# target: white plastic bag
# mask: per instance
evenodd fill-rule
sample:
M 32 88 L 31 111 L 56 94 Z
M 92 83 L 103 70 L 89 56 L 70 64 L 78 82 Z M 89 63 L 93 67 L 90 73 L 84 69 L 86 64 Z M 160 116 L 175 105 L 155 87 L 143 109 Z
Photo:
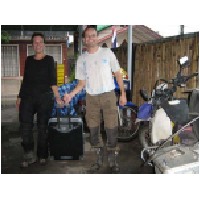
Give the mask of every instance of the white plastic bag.
M 152 125 L 151 140 L 153 144 L 161 140 L 166 139 L 171 135 L 172 135 L 172 125 L 170 120 L 167 116 L 163 108 L 161 108 L 156 111 L 155 117 L 152 118 Z

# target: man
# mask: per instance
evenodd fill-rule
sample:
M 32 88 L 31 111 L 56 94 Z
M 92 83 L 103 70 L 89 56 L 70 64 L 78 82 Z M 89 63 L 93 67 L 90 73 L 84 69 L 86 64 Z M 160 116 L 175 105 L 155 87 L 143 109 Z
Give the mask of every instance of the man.
M 100 110 L 102 109 L 103 113 L 104 123 L 104 127 L 106 131 L 107 141 L 108 161 L 112 171 L 117 172 L 119 171 L 119 165 L 117 159 L 119 149 L 117 145 L 118 127 L 118 115 L 116 103 L 116 97 L 114 91 L 115 87 L 114 83 L 114 79 L 112 76 L 112 72 L 114 73 L 118 82 L 120 89 L 121 93 L 119 101 L 120 105 L 125 105 L 127 100 L 125 95 L 122 76 L 120 72 L 120 67 L 118 62 L 113 52 L 108 48 L 102 48 L 98 46 L 98 39 L 96 26 L 87 26 L 84 33 L 84 41 L 86 48 L 86 53 L 80 56 L 77 61 L 77 65 L 76 74 L 75 78 L 79 81 L 77 86 L 70 94 L 65 94 L 64 99 L 67 103 L 80 91 L 86 86 L 86 118 L 87 124 L 90 130 L 90 142 L 92 147 L 96 149 L 97 153 L 97 160 L 93 167 L 98 170 L 103 163 L 103 142 L 99 139 L 100 121 Z
M 44 53 L 44 49 L 45 45 L 44 36 L 42 33 L 34 33 L 32 36 L 32 42 L 33 48 L 35 55 L 29 56 L 27 58 L 25 64 L 24 78 L 21 86 L 19 95 L 16 102 L 17 109 L 19 109 L 20 131 L 22 135 L 22 144 L 24 151 L 24 160 L 21 164 L 21 167 L 27 167 L 33 163 L 37 161 L 33 154 L 34 146 L 34 142 L 32 128 L 33 130 L 33 124 L 34 114 L 37 114 L 38 137 L 37 142 L 37 156 L 39 160 L 40 164 L 44 165 L 48 156 L 48 138 L 47 131 L 48 121 L 51 115 L 54 99 L 56 97 L 57 102 L 61 104 L 61 101 L 56 83 L 56 76 L 54 68 L 54 60 L 52 56 L 46 55 Z

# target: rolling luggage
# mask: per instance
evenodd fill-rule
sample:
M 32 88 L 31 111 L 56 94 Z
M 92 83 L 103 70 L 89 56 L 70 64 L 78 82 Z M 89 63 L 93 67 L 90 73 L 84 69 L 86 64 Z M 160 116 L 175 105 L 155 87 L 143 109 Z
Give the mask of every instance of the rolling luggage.
M 48 126 L 49 138 L 49 146 L 50 156 L 54 158 L 54 160 L 61 160 L 70 159 L 77 160 L 83 157 L 83 127 L 82 118 L 78 116 L 72 116 L 68 115 L 63 117 L 60 117 L 60 112 L 58 107 L 57 109 L 57 116 L 58 117 L 50 118 Z

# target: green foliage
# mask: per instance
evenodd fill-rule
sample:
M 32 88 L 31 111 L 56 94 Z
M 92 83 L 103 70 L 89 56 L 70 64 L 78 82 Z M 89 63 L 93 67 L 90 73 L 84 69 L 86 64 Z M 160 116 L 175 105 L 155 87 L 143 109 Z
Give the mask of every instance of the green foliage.
M 69 77 L 69 81 L 70 83 L 74 81 L 72 80 L 75 80 L 75 68 L 73 68 L 73 71 L 72 69 Z
M 1 42 L 4 43 L 9 43 L 9 34 L 5 31 L 1 31 Z
M 75 70 L 76 64 L 79 54 L 77 53 L 74 54 L 73 62 L 71 62 L 70 67 L 70 71 L 69 80 L 68 78 L 69 83 L 73 82 L 75 79 Z

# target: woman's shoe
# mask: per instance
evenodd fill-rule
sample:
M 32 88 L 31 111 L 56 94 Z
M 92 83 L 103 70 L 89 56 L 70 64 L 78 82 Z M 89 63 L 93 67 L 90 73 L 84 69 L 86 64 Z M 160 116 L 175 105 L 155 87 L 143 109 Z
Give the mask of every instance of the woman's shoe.
M 35 159 L 34 154 L 31 150 L 30 152 L 25 152 L 24 155 L 24 161 L 21 162 L 20 167 L 25 168 L 32 164 L 36 162 L 36 157 Z
M 32 158 L 33 159 L 25 160 L 22 162 L 21 162 L 20 166 L 21 168 L 25 168 L 32 164 L 36 162 L 36 159 Z
M 39 161 L 40 165 L 44 166 L 45 164 L 46 166 L 47 160 L 43 158 L 42 158 L 40 158 Z

